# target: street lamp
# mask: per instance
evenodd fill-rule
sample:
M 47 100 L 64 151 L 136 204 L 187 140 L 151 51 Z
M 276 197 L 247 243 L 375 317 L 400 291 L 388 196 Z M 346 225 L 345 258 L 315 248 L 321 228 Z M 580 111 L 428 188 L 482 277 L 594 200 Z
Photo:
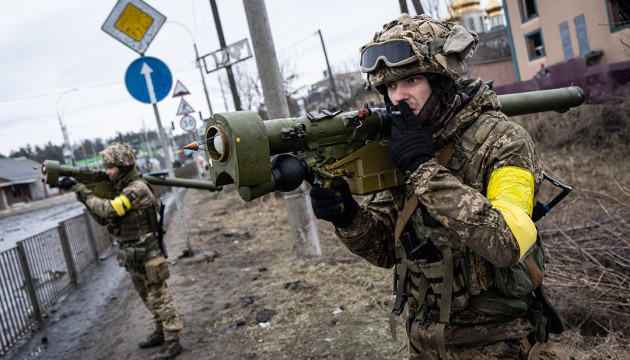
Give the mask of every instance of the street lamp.
M 64 140 L 63 156 L 65 164 L 69 163 L 74 166 L 74 156 L 71 145 L 69 139 L 67 128 L 62 120 L 61 114 L 59 108 L 60 101 L 63 96 L 68 93 L 79 90 L 74 88 L 69 90 L 68 90 L 61 93 L 57 100 L 56 107 L 57 115 L 62 132 Z
M 208 92 L 203 71 L 201 67 L 200 60 L 197 47 L 194 36 L 188 28 L 188 27 L 181 23 L 173 21 L 167 21 L 167 25 L 169 23 L 181 26 L 188 32 L 191 38 L 193 45 L 195 53 L 196 65 L 198 67 L 202 81 L 204 92 L 209 110 L 209 116 L 213 116 L 213 112 Z

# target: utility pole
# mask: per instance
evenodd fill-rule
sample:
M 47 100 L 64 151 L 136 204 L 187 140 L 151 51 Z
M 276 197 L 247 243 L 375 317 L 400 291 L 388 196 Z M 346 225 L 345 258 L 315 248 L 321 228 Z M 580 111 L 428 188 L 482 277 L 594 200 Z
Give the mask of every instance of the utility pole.
M 337 91 L 334 79 L 333 73 L 332 73 L 327 54 L 322 34 L 320 29 L 318 29 L 318 35 L 319 35 L 323 50 L 327 67 L 329 77 L 333 94 L 335 99 L 335 104 L 338 106 L 342 105 L 341 104 Z
M 417 15 L 420 15 L 425 13 L 423 8 L 420 2 L 420 0 L 413 0 L 411 1 L 416 11 Z
M 166 23 L 171 23 L 182 27 L 188 32 L 193 44 L 195 55 L 195 59 L 196 65 L 199 70 L 204 90 L 204 94 L 206 99 L 210 114 L 212 117 L 213 112 L 207 88 L 203 71 L 201 65 L 200 59 L 196 42 L 194 37 L 188 27 L 181 23 L 174 21 L 169 21 Z
M 258 71 L 261 80 L 265 101 L 270 118 L 285 118 L 290 117 L 289 109 L 276 56 L 265 6 L 264 0 L 243 0 L 251 38 L 254 49 Z M 294 240 L 294 245 L 298 258 L 320 256 L 321 252 L 317 228 L 312 208 L 306 192 L 306 188 L 303 182 L 297 190 L 285 194 L 284 199 L 288 215 L 288 219 Z
M 216 0 L 210 0 L 210 3 L 216 27 L 218 35 L 221 48 L 224 51 L 227 47 L 224 37 L 221 23 L 218 11 L 216 4 Z M 242 110 L 241 105 L 240 99 L 238 93 L 232 70 L 231 65 L 225 67 L 226 69 L 235 107 L 236 111 Z
M 167 164 L 167 169 L 170 177 L 174 178 L 176 177 L 174 172 L 171 147 L 169 146 L 167 137 L 163 128 L 159 112 L 157 106 L 157 102 L 153 102 L 152 104 L 158 128 L 158 132 L 163 150 L 164 150 Z M 172 190 L 180 220 L 181 225 L 184 231 L 188 252 L 191 256 L 194 253 L 184 210 L 180 195 L 177 188 L 172 189 Z
M 147 131 L 144 120 L 142 117 L 143 131 L 143 135 L 145 142 L 147 145 L 148 155 L 149 153 L 148 160 L 147 160 L 150 164 L 150 160 L 152 159 L 152 149 Z
M 407 5 L 406 0 L 399 0 L 400 7 L 401 11 L 401 13 L 407 13 L 408 15 L 409 11 Z
M 61 129 L 64 140 L 63 157 L 66 164 L 74 165 L 75 158 L 74 153 L 71 146 L 68 133 L 67 128 L 65 124 L 62 119 L 61 113 L 59 109 L 59 104 L 61 100 L 64 95 L 70 92 L 76 91 L 78 89 L 74 88 L 61 93 L 57 100 L 56 107 L 58 119 Z

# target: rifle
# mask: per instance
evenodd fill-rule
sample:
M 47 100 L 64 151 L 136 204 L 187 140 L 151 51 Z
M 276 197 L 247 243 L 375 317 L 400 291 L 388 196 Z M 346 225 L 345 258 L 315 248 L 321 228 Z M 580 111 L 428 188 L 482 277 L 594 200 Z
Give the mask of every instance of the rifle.
M 42 167 L 42 172 L 45 176 L 44 181 L 51 187 L 58 187 L 64 189 L 68 189 L 77 182 L 86 184 L 87 188 L 93 191 L 95 196 L 103 198 L 112 199 L 116 196 L 116 192 L 106 172 L 70 166 L 62 166 L 58 161 L 50 160 L 44 160 Z M 142 174 L 142 178 L 152 185 L 160 185 L 202 189 L 212 191 L 218 191 L 222 189 L 221 186 L 215 186 L 213 182 L 198 180 L 165 177 L 166 173 L 151 173 L 149 174 Z
M 242 200 L 249 201 L 275 190 L 288 191 L 295 189 L 309 176 L 322 179 L 325 186 L 332 178 L 342 176 L 348 181 L 352 194 L 364 195 L 404 184 L 404 179 L 387 152 L 387 140 L 390 134 L 390 123 L 386 110 L 381 108 L 367 108 L 349 112 L 323 112 L 317 115 L 307 113 L 307 117 L 286 118 L 263 121 L 256 112 L 246 111 L 214 114 L 207 123 L 204 143 L 210 158 L 211 181 L 218 186 L 236 183 Z M 554 110 L 561 113 L 584 102 L 584 91 L 577 86 L 557 89 L 504 95 L 498 96 L 502 112 L 509 116 Z M 195 150 L 199 149 L 199 144 L 193 142 L 184 148 Z M 279 154 L 275 159 L 270 164 L 269 157 Z

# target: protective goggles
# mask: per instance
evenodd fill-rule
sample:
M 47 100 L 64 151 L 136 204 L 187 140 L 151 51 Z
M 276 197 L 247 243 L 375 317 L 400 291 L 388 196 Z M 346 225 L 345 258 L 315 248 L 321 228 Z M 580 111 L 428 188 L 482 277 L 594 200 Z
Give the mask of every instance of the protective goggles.
M 411 63 L 417 59 L 416 55 L 408 41 L 401 39 L 397 39 L 371 45 L 370 45 L 363 50 L 361 54 L 361 70 L 367 73 L 375 70 L 380 59 L 381 60 L 390 67 L 395 67 L 405 65 Z

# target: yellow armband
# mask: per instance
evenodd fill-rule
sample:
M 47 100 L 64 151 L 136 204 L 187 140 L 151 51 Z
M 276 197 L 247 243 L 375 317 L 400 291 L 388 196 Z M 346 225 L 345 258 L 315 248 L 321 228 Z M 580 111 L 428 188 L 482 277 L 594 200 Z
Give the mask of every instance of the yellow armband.
M 537 231 L 533 222 L 530 217 L 533 211 L 534 181 L 533 175 L 529 171 L 516 167 L 508 166 L 495 170 L 491 175 L 487 190 L 487 197 L 494 207 L 500 211 L 519 245 L 521 258 L 536 241 Z
M 121 195 L 110 201 L 111 204 L 118 216 L 124 216 L 127 210 L 131 209 L 131 205 L 129 200 L 125 195 Z

